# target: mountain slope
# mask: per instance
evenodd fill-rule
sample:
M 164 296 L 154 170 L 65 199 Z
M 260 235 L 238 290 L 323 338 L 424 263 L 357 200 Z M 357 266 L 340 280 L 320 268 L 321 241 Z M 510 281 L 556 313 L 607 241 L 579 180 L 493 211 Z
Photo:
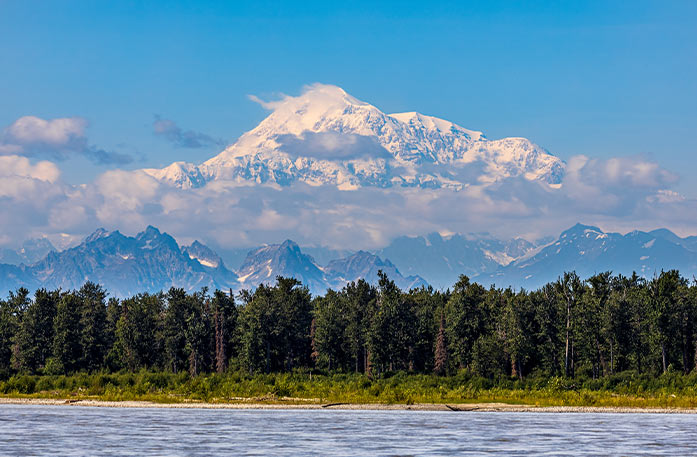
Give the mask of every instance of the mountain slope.
M 457 234 L 445 238 L 436 232 L 420 237 L 399 237 L 377 253 L 381 257 L 390 259 L 403 273 L 420 275 L 433 286 L 439 288 L 447 288 L 452 286 L 461 274 L 473 277 L 481 274 L 495 271 L 500 267 L 523 255 L 535 246 L 531 243 L 522 239 L 502 241 L 486 236 L 463 235 Z
M 30 290 L 34 290 L 40 286 L 40 284 L 33 276 L 30 271 L 26 271 L 26 267 L 7 264 L 0 264 L 0 296 L 4 298 L 10 291 L 14 291 L 22 287 L 24 287 Z
M 348 257 L 332 261 L 328 263 L 324 270 L 335 289 L 343 288 L 347 283 L 357 281 L 364 278 L 368 283 L 376 285 L 379 280 L 378 272 L 382 271 L 399 287 L 403 290 L 428 286 L 428 283 L 422 278 L 415 275 L 404 277 L 394 265 L 388 260 L 383 260 L 379 257 L 365 251 L 360 251 Z
M 663 269 L 678 269 L 685 277 L 697 273 L 697 252 L 686 249 L 684 245 L 689 243 L 666 230 L 650 232 L 633 231 L 624 235 L 617 233 L 606 233 L 595 227 L 578 224 L 563 232 L 556 241 L 548 245 L 532 256 L 521 258 L 499 269 L 495 273 L 476 277 L 477 281 L 505 286 L 512 285 L 518 287 L 535 288 L 554 280 L 565 271 L 575 271 L 583 278 L 608 270 L 628 275 L 635 271 L 640 275 L 649 278 Z
M 443 289 L 451 287 L 462 273 L 480 283 L 533 289 L 554 280 L 565 271 L 575 271 L 583 278 L 608 270 L 628 275 L 635 271 L 648 279 L 663 269 L 677 269 L 687 278 L 697 275 L 697 252 L 693 237 L 681 238 L 664 228 L 648 232 L 606 233 L 596 227 L 579 224 L 563 232 L 554 242 L 541 246 L 518 239 L 502 241 L 483 235 L 455 235 L 444 237 L 436 233 L 421 237 L 400 237 L 376 254 L 361 251 L 327 262 L 323 267 L 290 240 L 250 250 L 237 273 L 227 268 L 218 254 L 198 241 L 182 247 L 169 235 L 151 226 L 134 237 L 100 229 L 90 235 L 79 245 L 61 252 L 52 251 L 44 259 L 30 266 L 0 264 L 0 294 L 25 286 L 32 291 L 40 287 L 74 289 L 89 281 L 101 283 L 113 296 L 123 297 L 142 292 L 156 292 L 173 286 L 192 291 L 202 287 L 237 290 L 254 288 L 261 284 L 274 284 L 277 276 L 296 277 L 315 294 L 323 294 L 328 288 L 339 289 L 348 283 L 362 278 L 373 284 L 377 283 L 379 270 L 384 271 L 403 290 L 429 285 Z
M 56 251 L 56 249 L 48 239 L 44 238 L 37 238 L 24 241 L 22 245 L 19 249 L 14 250 L 6 248 L 0 249 L 0 263 L 16 265 L 24 264 L 26 265 L 30 265 L 42 259 L 51 251 Z
M 252 288 L 262 284 L 273 285 L 277 276 L 293 277 L 299 280 L 313 292 L 326 290 L 327 286 L 324 274 L 311 256 L 302 253 L 297 244 L 290 240 L 287 240 L 281 244 L 270 244 L 250 251 L 238 271 L 239 281 L 243 288 Z
M 339 87 L 315 84 L 298 97 L 287 97 L 273 104 L 273 112 L 256 127 L 218 155 L 198 166 L 179 161 L 163 169 L 148 169 L 144 171 L 159 180 L 183 188 L 199 187 L 212 180 L 222 180 L 252 183 L 274 183 L 285 187 L 297 181 L 312 185 L 334 185 L 343 190 L 355 189 L 363 186 L 441 188 L 462 189 L 473 184 L 486 184 L 517 176 L 555 186 L 560 183 L 564 173 L 563 161 L 523 137 L 489 140 L 480 132 L 466 129 L 451 122 L 413 112 L 388 115 L 371 105 L 352 97 Z
M 404 277 L 388 259 L 384 261 L 377 256 L 364 251 L 360 251 L 347 257 L 330 261 L 325 268 L 318 265 L 312 257 L 303 253 L 296 243 L 288 240 L 283 243 L 267 245 L 251 251 L 239 270 L 239 280 L 243 287 L 253 288 L 262 283 L 267 284 L 274 284 L 277 276 L 293 277 L 299 280 L 310 289 L 313 294 L 324 294 L 328 288 L 338 289 L 342 288 L 349 282 L 364 279 L 372 284 L 377 284 L 379 270 L 383 271 L 398 285 L 405 290 L 428 285 L 423 279 L 417 276 Z
M 34 279 L 41 287 L 71 289 L 78 288 L 87 280 L 102 284 L 114 296 L 123 297 L 142 292 L 156 292 L 173 286 L 195 291 L 205 286 L 211 288 L 225 288 L 234 286 L 235 275 L 230 272 L 221 272 L 203 265 L 183 252 L 173 238 L 151 226 L 134 237 L 128 237 L 117 231 L 110 232 L 100 229 L 89 236 L 78 246 L 58 253 L 53 252 L 29 269 Z M 231 279 L 232 283 L 224 280 Z

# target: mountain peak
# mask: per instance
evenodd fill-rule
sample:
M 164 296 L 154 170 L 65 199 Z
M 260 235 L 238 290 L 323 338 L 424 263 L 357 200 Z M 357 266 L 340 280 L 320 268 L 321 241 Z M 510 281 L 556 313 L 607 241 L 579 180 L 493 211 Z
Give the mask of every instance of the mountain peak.
M 176 240 L 172 236 L 165 232 L 162 232 L 157 228 L 151 225 L 149 225 L 144 231 L 137 234 L 135 238 L 145 249 L 154 249 L 165 245 L 168 249 L 179 250 Z
M 306 87 L 303 93 L 296 97 L 287 96 L 278 101 L 263 103 L 265 107 L 272 109 L 272 113 L 255 128 L 240 138 L 240 143 L 247 144 L 255 138 L 268 140 L 270 136 L 286 134 L 300 135 L 305 131 L 314 132 L 339 131 L 348 133 L 371 134 L 362 121 L 367 117 L 382 115 L 377 108 L 350 95 L 338 86 L 322 84 L 314 84 Z
M 325 286 L 323 273 L 315 263 L 312 257 L 303 253 L 297 244 L 291 240 L 287 240 L 280 244 L 270 244 L 250 251 L 239 269 L 239 280 L 241 284 L 255 286 L 262 283 L 267 284 L 274 284 L 277 275 L 294 277 L 314 291 L 321 291 Z
M 89 243 L 93 242 L 102 238 L 108 237 L 110 234 L 110 232 L 103 228 L 97 228 L 93 233 L 89 235 L 84 239 L 83 243 Z
M 189 256 L 189 258 L 194 259 L 200 263 L 203 267 L 215 268 L 224 267 L 224 264 L 220 256 L 207 246 L 197 240 L 195 240 L 191 245 L 182 247 L 182 252 Z
M 299 250 L 299 247 L 297 243 L 289 239 L 286 239 L 280 246 L 281 249 Z
M 339 105 L 372 106 L 352 96 L 339 86 L 328 84 L 316 83 L 306 86 L 304 93 L 296 99 L 303 104 L 310 103 L 317 106 Z
M 585 225 L 580 223 L 576 223 L 575 225 L 570 228 L 566 230 L 561 234 L 560 238 L 570 235 L 587 233 L 588 232 L 594 232 L 598 234 L 605 233 L 601 229 L 595 226 Z
M 148 225 L 144 231 L 138 234 L 136 238 L 140 240 L 146 239 L 150 239 L 158 237 L 162 234 L 161 233 L 159 229 L 151 225 Z
M 141 170 L 159 180 L 170 182 L 184 189 L 195 188 L 205 185 L 205 179 L 200 172 L 196 165 L 182 161 L 178 161 L 162 169 L 147 169 Z

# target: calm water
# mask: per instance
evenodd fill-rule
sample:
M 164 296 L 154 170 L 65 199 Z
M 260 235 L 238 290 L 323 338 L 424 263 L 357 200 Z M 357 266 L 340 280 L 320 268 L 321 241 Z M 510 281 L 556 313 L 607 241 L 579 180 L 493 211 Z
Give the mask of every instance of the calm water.
M 697 415 L 643 414 L 476 413 L 393 411 L 325 411 L 211 410 L 143 409 L 0 405 L 0 456 L 59 455 L 125 455 L 142 456 L 159 455 L 206 456 L 210 455 L 307 456 L 373 455 L 396 456 L 419 455 L 679 455 L 697 455 Z

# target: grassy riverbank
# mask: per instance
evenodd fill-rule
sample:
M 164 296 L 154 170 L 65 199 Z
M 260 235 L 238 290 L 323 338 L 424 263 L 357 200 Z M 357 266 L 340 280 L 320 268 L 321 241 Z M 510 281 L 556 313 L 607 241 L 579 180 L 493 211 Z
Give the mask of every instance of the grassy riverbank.
M 599 379 L 530 378 L 522 381 L 505 378 L 490 380 L 463 373 L 448 377 L 400 373 L 376 379 L 356 374 L 317 374 L 299 373 L 247 376 L 236 373 L 205 375 L 190 378 L 187 373 L 143 372 L 138 373 L 92 374 L 78 374 L 70 376 L 15 376 L 0 383 L 0 395 L 6 398 L 35 398 L 116 401 L 146 401 L 160 403 L 179 403 L 186 402 L 314 405 L 332 403 L 363 404 L 439 404 L 502 403 L 514 405 L 641 408 L 697 408 L 697 375 L 670 373 L 657 377 L 649 377 L 627 372 Z

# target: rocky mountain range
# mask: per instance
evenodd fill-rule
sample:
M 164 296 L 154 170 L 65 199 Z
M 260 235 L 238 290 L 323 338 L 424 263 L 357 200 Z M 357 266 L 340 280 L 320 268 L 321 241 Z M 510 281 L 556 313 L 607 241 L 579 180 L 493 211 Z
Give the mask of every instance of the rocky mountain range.
M 373 254 L 359 252 L 348 257 L 332 261 L 325 267 L 318 265 L 311 256 L 303 253 L 297 244 L 289 240 L 281 244 L 272 244 L 250 250 L 237 272 L 229 269 L 219 255 L 198 240 L 187 246 L 180 246 L 173 237 L 149 225 L 146 230 L 133 237 L 126 236 L 117 231 L 98 230 L 87 237 L 78 246 L 59 252 L 51 251 L 42 259 L 32 264 L 0 264 L 0 290 L 7 292 L 24 286 L 29 289 L 46 288 L 78 289 L 86 280 L 100 283 L 115 297 L 125 297 L 142 292 L 156 292 L 173 287 L 180 287 L 190 291 L 202 288 L 231 290 L 252 289 L 261 284 L 274 284 L 277 276 L 289 276 L 297 278 L 315 294 L 322 294 L 329 288 L 340 289 L 349 282 L 363 278 L 377 283 L 377 272 L 382 269 L 401 287 L 406 289 L 427 284 L 424 280 L 415 276 L 403 277 L 394 265 Z
M 487 273 L 475 276 L 475 280 L 485 284 L 510 285 L 532 289 L 554 280 L 565 271 L 575 271 L 583 278 L 609 270 L 629 276 L 634 272 L 648 279 L 662 270 L 678 269 L 684 277 L 691 278 L 697 274 L 697 237 L 681 238 L 665 228 L 648 232 L 634 231 L 625 234 L 605 232 L 596 227 L 577 224 L 564 232 L 553 242 L 530 251 L 521 257 L 491 273 Z
M 151 227 L 133 237 L 100 229 L 91 234 L 78 245 L 60 252 L 52 250 L 40 260 L 29 265 L 20 262 L 0 264 L 0 288 L 4 293 L 22 287 L 76 289 L 89 280 L 104 285 L 114 297 L 123 297 L 142 292 L 156 292 L 173 286 L 192 291 L 202 288 L 231 290 L 252 289 L 261 284 L 273 284 L 278 275 L 296 277 L 315 294 L 323 294 L 328 288 L 339 289 L 351 281 L 364 279 L 376 285 L 380 269 L 405 290 L 430 285 L 439 289 L 450 288 L 461 273 L 484 285 L 533 289 L 554 280 L 565 271 L 575 271 L 583 278 L 608 270 L 628 275 L 635 271 L 641 276 L 649 278 L 663 269 L 677 269 L 688 278 L 697 275 L 697 237 L 682 238 L 663 228 L 649 232 L 633 231 L 625 234 L 605 232 L 596 227 L 577 224 L 555 239 L 530 242 L 522 239 L 498 240 L 486 234 L 451 235 L 445 236 L 435 233 L 420 237 L 399 237 L 378 252 L 310 249 L 328 256 L 339 251 L 343 256 L 320 264 L 292 240 L 251 249 L 239 267 L 231 270 L 216 252 L 198 241 L 183 247 L 171 236 Z

